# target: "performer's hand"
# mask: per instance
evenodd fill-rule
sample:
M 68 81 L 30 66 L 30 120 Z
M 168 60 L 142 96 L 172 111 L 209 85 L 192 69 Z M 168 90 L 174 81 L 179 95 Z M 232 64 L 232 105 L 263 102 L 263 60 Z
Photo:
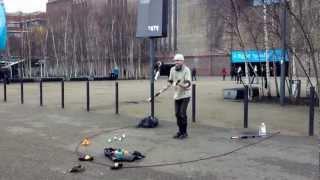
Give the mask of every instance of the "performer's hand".
M 188 84 L 183 83 L 179 83 L 178 86 L 184 89 L 187 89 L 188 88 Z
M 179 85 L 175 85 L 174 88 L 174 90 L 179 90 L 180 86 Z

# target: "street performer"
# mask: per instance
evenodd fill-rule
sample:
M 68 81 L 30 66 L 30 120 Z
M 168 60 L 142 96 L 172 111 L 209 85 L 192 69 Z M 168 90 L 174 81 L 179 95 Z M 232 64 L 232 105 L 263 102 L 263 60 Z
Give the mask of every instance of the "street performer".
M 187 110 L 188 104 L 190 100 L 191 94 L 191 74 L 190 70 L 184 63 L 184 56 L 181 54 L 176 54 L 174 57 L 175 66 L 171 68 L 168 83 L 169 86 L 173 86 L 174 90 L 175 113 L 176 118 L 178 127 L 179 128 L 177 133 L 173 136 L 173 138 L 178 139 L 184 139 L 188 137 L 187 128 Z

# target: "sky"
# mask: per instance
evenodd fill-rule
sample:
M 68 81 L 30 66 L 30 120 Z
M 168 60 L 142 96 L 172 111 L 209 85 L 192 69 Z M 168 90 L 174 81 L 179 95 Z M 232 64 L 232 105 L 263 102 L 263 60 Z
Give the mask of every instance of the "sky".
M 27 12 L 44 11 L 46 11 L 46 4 L 48 0 L 3 0 L 4 4 L 5 4 L 6 12 L 18 12 L 16 11 Z

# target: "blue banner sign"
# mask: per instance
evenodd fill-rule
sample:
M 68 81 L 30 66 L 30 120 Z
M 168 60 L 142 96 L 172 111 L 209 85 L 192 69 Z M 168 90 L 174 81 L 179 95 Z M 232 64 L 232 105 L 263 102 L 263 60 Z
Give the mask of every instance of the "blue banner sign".
M 283 60 L 283 50 L 281 49 L 271 49 L 266 52 L 265 50 L 244 50 L 246 51 L 235 50 L 231 52 L 231 62 L 234 63 L 242 63 L 247 62 L 256 63 L 260 62 L 262 63 L 266 62 L 266 55 L 269 62 L 281 62 L 279 61 Z M 288 61 L 288 56 L 286 52 L 285 62 L 286 61 Z
M 0 1 L 0 50 L 5 50 L 7 42 L 7 32 L 6 21 L 6 17 L 5 8 L 3 2 Z

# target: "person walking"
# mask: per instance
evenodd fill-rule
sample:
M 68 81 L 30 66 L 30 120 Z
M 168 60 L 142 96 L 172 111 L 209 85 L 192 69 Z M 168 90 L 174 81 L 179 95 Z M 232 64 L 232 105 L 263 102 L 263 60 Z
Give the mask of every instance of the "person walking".
M 223 76 L 223 81 L 225 81 L 225 78 L 227 74 L 226 68 L 223 68 L 221 72 L 222 78 Z
M 240 65 L 237 70 L 237 84 L 240 83 L 241 83 L 242 79 L 242 69 Z
M 192 81 L 196 81 L 197 77 L 196 79 L 197 73 L 196 69 L 194 66 L 192 69 Z

